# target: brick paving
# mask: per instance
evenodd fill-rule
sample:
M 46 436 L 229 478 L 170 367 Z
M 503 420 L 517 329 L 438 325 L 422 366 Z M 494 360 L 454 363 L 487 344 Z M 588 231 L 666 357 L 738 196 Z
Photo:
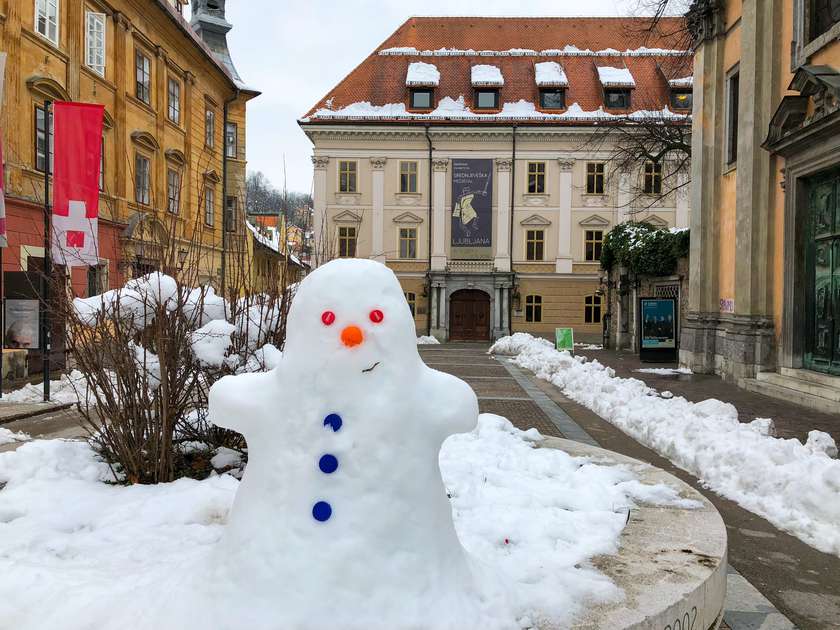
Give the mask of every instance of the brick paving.
M 693 402 L 714 398 L 731 403 L 737 408 L 741 422 L 750 422 L 756 418 L 773 418 L 777 437 L 806 440 L 808 431 L 816 429 L 829 433 L 840 445 L 840 404 L 837 414 L 822 413 L 782 400 L 747 391 L 734 384 L 724 382 L 715 375 L 698 374 L 673 376 L 636 372 L 638 368 L 653 368 L 657 367 L 676 368 L 677 364 L 663 364 L 641 363 L 637 355 L 611 350 L 587 351 L 581 353 L 614 369 L 617 376 L 636 378 L 661 391 L 668 390 Z

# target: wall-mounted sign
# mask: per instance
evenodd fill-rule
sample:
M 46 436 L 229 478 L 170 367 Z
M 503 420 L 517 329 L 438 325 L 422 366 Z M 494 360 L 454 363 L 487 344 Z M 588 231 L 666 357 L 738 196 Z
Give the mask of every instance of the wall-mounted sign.
M 677 360 L 677 319 L 676 300 L 672 298 L 641 298 L 639 311 L 640 315 L 640 360 L 645 361 L 651 361 L 664 362 Z
M 571 353 L 574 353 L 574 347 L 573 328 L 555 328 L 555 346 L 557 350 L 565 350 Z
M 462 251 L 453 251 L 453 258 L 466 258 L 470 257 L 489 258 L 492 254 L 492 217 L 493 161 L 489 159 L 452 159 L 452 197 L 451 232 L 451 247 Z

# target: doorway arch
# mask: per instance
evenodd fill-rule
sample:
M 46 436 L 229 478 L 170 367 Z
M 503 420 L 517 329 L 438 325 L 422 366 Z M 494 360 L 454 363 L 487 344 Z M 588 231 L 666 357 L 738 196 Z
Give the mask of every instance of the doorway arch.
M 490 319 L 491 309 L 490 296 L 483 291 L 474 289 L 463 289 L 455 292 L 450 296 L 449 313 L 449 337 L 451 341 L 490 341 L 491 335 Z

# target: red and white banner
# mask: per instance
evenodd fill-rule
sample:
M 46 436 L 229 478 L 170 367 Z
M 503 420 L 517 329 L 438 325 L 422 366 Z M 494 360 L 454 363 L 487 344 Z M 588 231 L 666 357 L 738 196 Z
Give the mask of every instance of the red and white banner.
M 5 165 L 3 153 L 3 130 L 0 126 L 0 248 L 7 247 L 8 243 L 7 238 L 4 183 L 5 181 Z M 5 52 L 0 52 L 0 112 L 2 112 L 4 90 L 5 70 L 5 66 L 7 55 Z
M 52 231 L 52 255 L 55 263 L 68 266 L 95 265 L 99 263 L 98 246 L 99 173 L 101 154 L 101 141 L 103 129 L 104 106 L 97 104 L 57 102 L 53 104 L 54 148 Z

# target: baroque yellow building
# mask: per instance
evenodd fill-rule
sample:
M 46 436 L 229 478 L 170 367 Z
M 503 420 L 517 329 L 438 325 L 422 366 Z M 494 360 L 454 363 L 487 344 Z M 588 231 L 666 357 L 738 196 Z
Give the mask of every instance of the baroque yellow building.
M 229 29 L 222 0 L 193 0 L 191 22 L 183 16 L 183 0 L 0 0 L 0 49 L 8 53 L 2 122 L 5 149 L 10 246 L 3 265 L 7 271 L 36 269 L 44 254 L 41 218 L 44 196 L 45 144 L 49 126 L 43 114 L 46 100 L 94 102 L 105 105 L 105 123 L 100 181 L 100 266 L 72 280 L 78 294 L 90 294 L 119 285 L 127 278 L 155 269 L 170 270 L 188 263 L 199 281 L 220 284 L 224 247 L 231 248 L 244 238 L 245 144 L 246 103 L 259 93 L 243 84 L 229 56 L 225 36 Z

